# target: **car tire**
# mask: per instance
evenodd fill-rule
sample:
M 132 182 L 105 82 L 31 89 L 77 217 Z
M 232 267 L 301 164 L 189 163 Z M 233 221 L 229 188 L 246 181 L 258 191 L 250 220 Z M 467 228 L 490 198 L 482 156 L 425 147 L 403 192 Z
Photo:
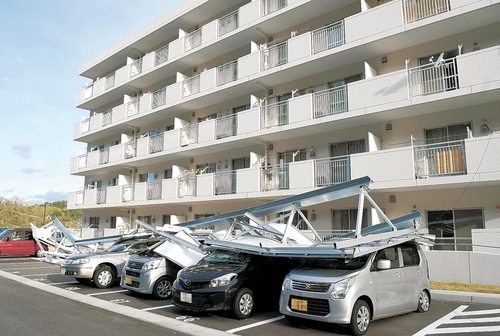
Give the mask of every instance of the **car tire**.
M 75 278 L 76 281 L 82 284 L 88 285 L 91 281 L 90 279 L 86 278 Z
M 351 318 L 350 322 L 349 327 L 353 335 L 360 336 L 358 335 L 363 335 L 367 332 L 369 325 L 371 317 L 371 313 L 369 305 L 363 300 L 358 300 L 355 304 L 351 314 Z
M 152 290 L 153 296 L 157 299 L 162 300 L 170 298 L 172 294 L 172 288 L 173 282 L 171 278 L 167 276 L 166 276 L 159 278 L 155 283 L 153 287 L 153 292 Z
M 233 313 L 237 319 L 245 319 L 251 316 L 254 308 L 255 303 L 254 296 L 252 290 L 245 288 L 241 288 L 236 294 L 233 302 L 232 309 Z
M 114 269 L 107 265 L 98 266 L 94 273 L 93 278 L 94 283 L 96 287 L 101 288 L 108 288 L 112 286 L 113 285 L 116 278 L 116 272 Z
M 45 254 L 43 250 L 39 249 L 36 251 L 36 257 L 40 258 L 45 257 Z
M 298 325 L 300 321 L 300 319 L 296 317 L 287 315 L 285 315 L 285 318 L 290 325 Z
M 426 290 L 422 290 L 419 296 L 418 305 L 416 311 L 417 312 L 421 313 L 426 312 L 429 310 L 430 301 L 430 297 L 428 292 Z

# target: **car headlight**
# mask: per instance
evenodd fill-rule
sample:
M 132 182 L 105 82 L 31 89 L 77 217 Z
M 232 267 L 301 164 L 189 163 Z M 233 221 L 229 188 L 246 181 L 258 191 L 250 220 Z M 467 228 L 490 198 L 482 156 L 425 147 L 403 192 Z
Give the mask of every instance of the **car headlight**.
M 344 299 L 346 296 L 350 288 L 351 288 L 355 281 L 355 277 L 352 277 L 345 279 L 335 283 L 332 291 L 331 296 L 334 299 Z
M 288 275 L 286 275 L 283 281 L 282 286 L 282 291 L 284 291 L 290 289 L 290 279 Z
M 67 264 L 71 264 L 75 265 L 80 264 L 85 264 L 90 262 L 90 259 L 88 258 L 81 258 L 83 259 L 79 259 L 69 260 L 68 259 L 64 262 Z
M 230 273 L 214 279 L 213 278 L 210 282 L 209 287 L 217 287 L 224 286 L 228 284 L 234 279 L 238 276 L 237 275 L 236 273 Z
M 153 260 L 145 263 L 142 268 L 144 270 L 150 270 L 158 268 L 161 262 L 160 260 Z

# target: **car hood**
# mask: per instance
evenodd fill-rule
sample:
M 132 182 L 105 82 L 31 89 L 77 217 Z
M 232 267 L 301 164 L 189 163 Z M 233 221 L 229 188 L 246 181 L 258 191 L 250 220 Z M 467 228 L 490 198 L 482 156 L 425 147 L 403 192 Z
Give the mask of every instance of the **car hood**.
M 302 268 L 298 269 L 294 269 L 289 273 L 289 277 L 295 280 L 313 281 L 320 282 L 336 282 L 349 277 L 354 276 L 359 274 L 361 270 L 352 270 L 330 269 L 322 269 L 316 268 L 314 269 L 310 268 Z
M 241 273 L 247 266 L 247 264 L 239 264 L 217 263 L 201 263 L 186 268 L 182 270 L 180 276 L 184 279 L 188 278 L 192 281 L 209 281 L 220 276 L 225 275 L 229 273 Z
M 66 258 L 68 260 L 77 260 L 87 258 L 93 259 L 100 258 L 112 258 L 124 255 L 128 255 L 128 253 L 126 252 L 96 252 L 98 253 L 93 253 L 81 254 L 73 255 Z

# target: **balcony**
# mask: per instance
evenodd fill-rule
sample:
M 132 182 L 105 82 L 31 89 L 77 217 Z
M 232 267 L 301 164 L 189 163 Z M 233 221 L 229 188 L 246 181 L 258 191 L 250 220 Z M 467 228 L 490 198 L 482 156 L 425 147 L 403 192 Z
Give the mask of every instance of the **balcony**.
M 424 178 L 441 176 L 466 174 L 465 149 L 465 143 L 462 139 L 461 141 L 455 141 L 439 143 L 420 145 L 414 146 L 415 168 L 415 174 L 417 178 Z

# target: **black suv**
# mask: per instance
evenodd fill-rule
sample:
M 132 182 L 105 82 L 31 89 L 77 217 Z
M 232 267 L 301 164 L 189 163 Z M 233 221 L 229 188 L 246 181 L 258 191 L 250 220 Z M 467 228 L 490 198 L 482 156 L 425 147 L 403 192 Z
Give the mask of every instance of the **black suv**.
M 194 265 L 183 269 L 179 272 L 173 286 L 172 302 L 175 306 L 192 311 L 232 311 L 236 318 L 241 319 L 248 318 L 252 313 L 256 304 L 267 308 L 271 305 L 278 307 L 280 290 L 284 276 L 293 268 L 297 266 L 297 262 L 287 258 L 262 256 L 227 250 L 218 249 L 213 251 Z

